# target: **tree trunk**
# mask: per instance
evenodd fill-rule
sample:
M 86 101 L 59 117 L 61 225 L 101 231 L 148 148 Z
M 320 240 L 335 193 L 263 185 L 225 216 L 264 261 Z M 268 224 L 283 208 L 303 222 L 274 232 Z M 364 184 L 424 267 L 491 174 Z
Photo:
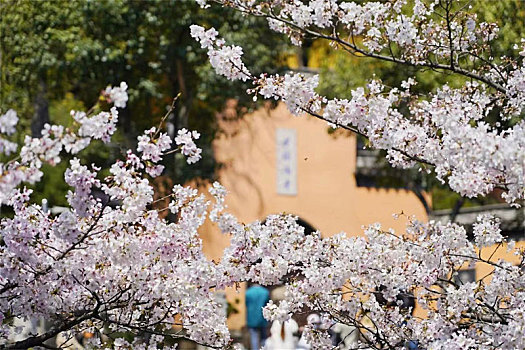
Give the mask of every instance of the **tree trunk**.
M 33 117 L 31 123 L 31 132 L 33 137 L 41 137 L 41 131 L 46 123 L 50 123 L 49 110 L 49 105 L 47 97 L 47 85 L 44 79 L 40 79 L 39 85 L 39 89 L 35 98 L 34 103 L 34 112 Z

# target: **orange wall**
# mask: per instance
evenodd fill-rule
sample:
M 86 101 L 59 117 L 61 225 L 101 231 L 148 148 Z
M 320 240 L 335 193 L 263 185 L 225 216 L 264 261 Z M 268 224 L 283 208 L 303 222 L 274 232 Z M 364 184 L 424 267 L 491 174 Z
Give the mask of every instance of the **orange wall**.
M 336 137 L 327 133 L 328 127 L 326 123 L 312 117 L 293 117 L 282 103 L 274 110 L 263 108 L 238 120 L 233 109 L 233 100 L 218 121 L 224 132 L 214 142 L 215 158 L 224 165 L 219 172 L 219 180 L 229 191 L 226 201 L 229 211 L 242 221 L 247 223 L 259 219 L 264 219 L 267 215 L 285 212 L 299 216 L 327 236 L 344 231 L 349 235 L 362 235 L 362 226 L 378 222 L 402 232 L 405 224 L 403 220 L 394 220 L 391 214 L 403 212 L 426 222 L 427 216 L 422 205 L 413 193 L 405 190 L 392 190 L 357 187 L 354 175 L 356 159 L 356 140 L 354 136 L 340 135 Z M 276 128 L 295 128 L 297 135 L 297 196 L 278 195 L 276 188 Z M 219 233 L 214 225 L 207 221 L 201 232 L 205 252 L 210 258 L 219 259 L 230 238 Z M 239 297 L 241 313 L 230 318 L 230 327 L 239 328 L 245 323 L 243 290 L 227 292 L 229 302 Z

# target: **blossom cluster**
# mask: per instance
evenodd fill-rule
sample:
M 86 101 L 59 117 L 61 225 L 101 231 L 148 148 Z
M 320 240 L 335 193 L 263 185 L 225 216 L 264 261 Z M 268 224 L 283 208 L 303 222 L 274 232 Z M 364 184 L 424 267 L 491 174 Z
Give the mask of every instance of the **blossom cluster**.
M 95 331 L 109 324 L 112 332 L 127 330 L 165 330 L 167 338 L 176 316 L 182 316 L 180 323 L 189 338 L 211 345 L 227 344 L 229 338 L 223 314 L 211 291 L 214 281 L 203 279 L 203 274 L 212 273 L 217 268 L 203 256 L 197 229 L 203 222 L 209 201 L 191 198 L 181 211 L 182 215 L 176 224 L 164 221 L 155 210 L 149 209 L 153 202 L 153 188 L 145 175 L 158 176 L 162 171 L 160 162 L 173 143 L 167 135 L 152 127 L 139 137 L 136 151 L 129 150 L 124 160 L 118 160 L 110 167 L 108 176 L 101 178 L 98 167 L 84 165 L 80 159 L 73 158 L 64 174 L 65 181 L 72 189 L 66 194 L 69 207 L 56 216 L 30 201 L 32 191 L 21 186 L 24 182 L 35 183 L 41 179 L 41 168 L 44 161 L 54 165 L 60 162 L 64 152 L 75 154 L 88 145 L 93 138 L 107 142 L 114 131 L 118 112 L 113 106 L 110 113 L 101 112 L 92 116 L 74 110 L 71 114 L 77 124 L 76 129 L 46 124 L 41 138 L 26 137 L 18 159 L 2 165 L 1 182 L 6 191 L 2 191 L 2 204 L 13 207 L 14 218 L 2 218 L 0 225 L 2 244 L 0 248 L 0 344 L 7 347 L 22 348 L 38 346 L 51 337 L 45 333 L 43 339 L 10 325 L 10 319 L 35 320 L 42 318 L 64 331 Z M 192 163 L 200 157 L 200 151 L 192 141 L 200 135 L 183 130 L 176 141 Z M 16 114 L 12 111 L 0 120 L 10 122 Z M 137 340 L 133 346 L 137 348 L 145 347 L 144 342 Z M 121 339 L 113 345 L 119 347 Z M 14 339 L 23 341 L 10 343 Z M 96 339 L 92 345 L 98 347 Z
M 318 231 L 308 236 L 291 216 L 269 216 L 264 223 L 256 222 L 249 225 L 232 223 L 232 245 L 226 249 L 219 265 L 225 272 L 225 277 L 242 276 L 252 281 L 265 285 L 284 283 L 286 287 L 285 299 L 276 304 L 270 302 L 265 309 L 265 318 L 283 322 L 306 308 L 321 313 L 333 321 L 354 325 L 364 341 L 360 346 L 371 345 L 378 347 L 388 344 L 404 344 L 408 339 L 417 342 L 422 348 L 437 349 L 456 349 L 458 339 L 468 339 L 473 348 L 490 348 L 505 344 L 507 348 L 521 348 L 525 339 L 514 335 L 524 330 L 522 291 L 525 282 L 523 269 L 501 260 L 493 261 L 492 281 L 488 282 L 482 279 L 474 283 L 458 280 L 454 277 L 459 269 L 478 263 L 488 263 L 488 259 L 478 255 L 476 246 L 468 238 L 464 228 L 456 224 L 420 223 L 408 217 L 407 230 L 402 234 L 383 229 L 379 224 L 370 225 L 365 231 L 365 237 L 347 237 L 343 233 L 324 239 Z M 329 338 L 328 329 L 307 329 L 307 337 L 315 348 L 325 348 Z M 475 230 L 495 238 L 499 231 L 498 223 L 491 217 L 480 217 Z M 408 307 L 399 302 L 401 295 L 413 298 L 427 315 L 423 319 L 412 316 L 413 307 Z M 476 322 L 476 318 L 482 318 L 485 322 Z
M 11 109 L 7 111 L 4 115 L 0 116 L 0 133 L 10 135 L 14 133 L 16 129 L 15 129 L 17 122 L 18 124 L 18 119 L 17 115 L 15 111 Z
M 86 165 L 75 157 L 63 176 L 71 189 L 66 196 L 70 207 L 56 216 L 31 201 L 31 190 L 24 188 L 7 172 L 0 177 L 4 183 L 10 179 L 10 196 L 3 202 L 12 208 L 15 216 L 1 219 L 0 226 L 3 244 L 0 249 L 0 343 L 9 349 L 38 346 L 55 335 L 56 331 L 104 334 L 126 333 L 135 336 L 133 340 L 116 339 L 112 345 L 116 348 L 154 348 L 173 338 L 185 337 L 201 344 L 217 347 L 228 347 L 231 341 L 226 323 L 226 315 L 215 299 L 214 292 L 247 281 L 268 285 L 284 283 L 286 287 L 285 299 L 277 304 L 269 303 L 264 312 L 267 319 L 284 321 L 306 307 L 321 313 L 328 326 L 323 328 L 305 327 L 305 337 L 315 348 L 326 348 L 330 321 L 354 325 L 361 335 L 363 345 L 400 344 L 408 338 L 427 348 L 450 349 L 460 342 L 481 348 L 501 343 L 513 349 L 525 346 L 517 333 L 525 331 L 523 300 L 524 278 L 522 269 L 504 261 L 493 261 L 479 254 L 474 243 L 468 240 L 465 229 L 455 224 L 422 223 L 408 217 L 407 230 L 400 235 L 377 224 L 368 227 L 363 237 L 348 238 L 342 233 L 324 239 L 318 231 L 308 236 L 292 215 L 272 215 L 261 221 L 244 224 L 226 211 L 224 186 L 214 182 L 207 197 L 192 187 L 174 185 L 167 208 L 153 209 L 154 190 L 147 176 L 162 159 L 171 145 L 171 139 L 153 127 L 139 136 L 136 150 L 130 150 L 110 167 L 108 176 L 102 178 L 99 167 Z M 22 148 L 20 161 L 24 168 L 39 169 L 43 161 L 58 163 L 63 152 L 71 152 L 65 146 L 99 135 L 100 129 L 81 136 L 60 126 L 46 126 L 41 139 L 33 139 Z M 205 257 L 198 231 L 208 218 L 232 239 L 219 261 L 211 261 Z M 496 218 L 482 216 L 474 227 L 475 243 L 484 247 L 498 242 L 497 250 L 505 243 Z M 480 279 L 477 284 L 455 282 L 457 270 L 476 263 L 493 265 L 490 283 Z M 27 320 L 46 319 L 55 327 L 35 335 L 10 326 L 12 318 Z M 182 129 L 175 141 L 182 152 L 195 157 L 193 139 L 199 135 Z M 428 315 L 418 320 L 399 301 L 399 295 L 411 295 Z M 111 121 L 105 118 L 95 119 L 74 112 L 80 127 L 90 120 L 105 120 L 105 131 L 112 129 Z M 169 209 L 177 219 L 174 223 L 158 214 Z M 100 336 L 90 341 L 93 348 L 103 346 Z M 154 332 L 155 337 L 146 341 L 141 332 Z M 172 333 L 174 324 L 182 328 L 180 333 Z M 523 251 L 515 251 L 521 260 L 525 259 Z
M 122 108 L 126 106 L 128 99 L 127 86 L 126 82 L 122 82 L 118 87 L 114 87 L 108 86 L 104 91 L 104 95 L 108 98 L 108 102 L 113 103 L 115 107 Z
M 182 154 L 188 157 L 187 160 L 188 164 L 194 163 L 200 160 L 202 151 L 201 149 L 197 147 L 194 141 L 195 139 L 199 139 L 200 135 L 197 131 L 189 131 L 183 128 L 177 132 L 177 136 L 175 138 L 175 142 L 181 149 Z
M 18 118 L 16 112 L 11 109 L 6 112 L 5 114 L 0 116 L 0 134 L 10 135 L 15 132 L 15 127 L 18 122 Z M 9 155 L 15 152 L 17 148 L 17 144 L 2 137 L 0 137 L 0 154 L 4 154 Z
M 13 196 L 17 186 L 23 183 L 33 184 L 39 181 L 43 175 L 40 169 L 44 161 L 54 166 L 61 161 L 60 155 L 62 151 L 75 155 L 88 146 L 92 139 L 99 139 L 107 143 L 115 131 L 118 118 L 118 111 L 114 106 L 110 112 L 103 111 L 89 118 L 84 112 L 71 111 L 71 115 L 76 122 L 76 129 L 64 127 L 60 125 L 45 125 L 40 138 L 33 138 L 26 135 L 18 158 L 13 159 L 6 163 L 0 163 L 1 174 L 0 179 L 0 203 L 4 204 Z M 2 132 L 13 133 L 17 120 L 16 113 L 10 109 L 5 115 L 0 116 Z M 124 89 L 118 89 L 118 100 L 121 106 L 125 106 L 127 95 Z M 5 142 L 2 138 L 0 145 L 6 149 Z M 15 146 L 6 150 L 16 150 Z
M 485 195 L 499 187 L 508 203 L 519 206 L 525 198 L 525 122 L 519 117 L 525 106 L 525 62 L 521 59 L 491 57 L 490 43 L 498 35 L 498 27 L 492 23 L 478 22 L 476 16 L 452 1 L 423 1 L 351 2 L 332 0 L 261 0 L 257 1 L 215 0 L 223 6 L 231 7 L 249 15 L 267 18 L 270 29 L 289 36 L 292 43 L 300 45 L 304 36 L 332 41 L 332 45 L 351 53 L 396 63 L 462 75 L 471 80 L 460 87 L 443 86 L 425 96 L 412 94 L 411 87 L 417 83 L 416 77 L 410 78 L 398 87 L 387 87 L 378 79 L 352 91 L 350 99 L 330 99 L 315 92 L 319 80 L 316 75 L 296 73 L 253 76 L 242 63 L 242 50 L 230 51 L 229 61 L 253 82 L 253 87 L 247 93 L 284 102 L 294 115 L 309 114 L 326 121 L 334 128 L 345 128 L 367 137 L 371 147 L 386 150 L 392 166 L 432 169 L 439 180 L 448 182 L 450 188 L 464 196 L 472 197 Z M 238 269 L 260 284 L 274 284 L 282 274 L 287 287 L 286 298 L 277 305 L 270 302 L 265 311 L 265 318 L 282 321 L 307 308 L 323 313 L 334 321 L 355 327 L 364 343 L 356 347 L 401 348 L 409 340 L 427 349 L 458 349 L 523 348 L 523 260 L 523 251 L 516 251 L 518 266 L 502 260 L 490 260 L 499 249 L 513 249 L 502 235 L 497 217 L 481 216 L 473 227 L 474 242 L 469 241 L 463 228 L 454 224 L 420 223 L 410 219 L 406 232 L 399 235 L 378 225 L 369 226 L 362 238 L 347 238 L 343 234 L 323 239 L 319 233 L 301 237 L 302 229 L 282 217 L 269 217 L 263 226 L 257 222 L 248 227 L 239 224 L 230 216 L 225 216 L 226 226 L 233 233 L 232 246 L 226 249 L 222 264 L 230 261 L 229 272 Z M 473 283 L 456 279 L 457 270 L 481 264 L 491 265 L 492 272 Z M 193 36 L 204 47 L 224 46 L 216 30 L 200 28 L 198 32 L 214 34 Z M 307 338 L 315 348 L 326 348 L 327 335 L 323 330 L 307 328 Z M 407 296 L 412 297 L 425 312 L 423 319 L 412 316 L 413 310 L 400 301 Z M 217 73 L 234 80 L 240 77 L 216 68 Z M 491 252 L 487 258 L 481 252 L 489 247 Z M 209 6 L 205 0 L 198 0 L 202 6 Z
M 498 35 L 498 27 L 491 23 L 477 22 L 477 15 L 459 10 L 460 6 L 451 1 L 442 2 L 417 0 L 410 2 L 406 0 L 397 0 L 385 2 L 370 1 L 361 3 L 336 0 L 311 0 L 307 1 L 289 0 L 263 0 L 255 1 L 233 0 L 214 0 L 213 2 L 237 9 L 248 14 L 267 18 L 270 29 L 288 35 L 294 44 L 301 45 L 304 36 L 331 37 L 332 33 L 339 43 L 355 50 L 372 54 L 389 53 L 395 48 L 398 53 L 397 60 L 406 60 L 414 64 L 425 64 L 431 58 L 436 64 L 452 60 L 456 62 L 466 57 L 473 58 L 487 48 L 487 44 Z M 207 0 L 198 0 L 201 6 L 207 6 Z M 363 47 L 356 46 L 356 41 L 362 41 Z M 345 41 L 344 37 L 349 37 L 349 41 Z
M 154 127 L 146 131 L 145 130 L 144 134 L 138 137 L 137 151 L 141 153 L 141 160 L 150 162 L 153 164 L 146 166 L 146 172 L 153 177 L 156 177 L 160 175 L 164 169 L 164 166 L 156 163 L 162 159 L 163 152 L 170 149 L 172 142 L 171 138 L 165 133 L 160 133 L 156 140 L 155 137 L 157 133 L 157 129 Z M 136 163 L 140 164 L 137 158 Z
M 210 62 L 212 66 L 218 74 L 222 75 L 230 79 L 235 80 L 239 79 L 245 81 L 248 79 L 247 70 L 240 58 L 244 52 L 240 46 L 226 46 L 224 39 L 217 39 L 218 32 L 213 28 L 206 30 L 202 27 L 197 25 L 193 25 L 189 27 L 191 36 L 200 42 L 202 48 L 207 49 Z
M 23 186 L 42 180 L 42 163 L 58 164 L 66 153 L 75 155 L 96 138 L 108 143 L 116 127 L 118 111 L 128 100 L 126 83 L 102 92 L 114 108 L 94 114 L 73 111 L 74 126 L 46 125 L 40 138 L 26 137 L 17 157 L 0 165 L 0 204 L 10 207 L 14 215 L 0 219 L 0 346 L 13 349 L 42 346 L 60 332 L 95 334 L 90 347 L 101 348 L 106 335 L 114 348 L 156 349 L 183 337 L 208 346 L 227 349 L 231 344 L 224 311 L 215 299 L 214 292 L 249 281 L 266 285 L 285 284 L 285 299 L 264 309 L 265 318 L 282 322 L 307 309 L 320 313 L 326 327 L 305 327 L 305 338 L 315 348 L 327 348 L 331 321 L 353 326 L 361 337 L 356 348 L 402 348 L 408 340 L 426 349 L 525 349 L 525 251 L 514 249 L 502 235 L 497 217 L 480 216 L 473 228 L 474 241 L 469 240 L 466 230 L 457 224 L 423 223 L 408 216 L 405 230 L 399 233 L 376 224 L 369 225 L 362 236 L 347 237 L 343 232 L 326 238 L 319 231 L 308 235 L 291 215 L 273 215 L 246 225 L 225 210 L 226 189 L 215 182 L 206 196 L 190 186 L 174 185 L 166 208 L 156 208 L 151 178 L 162 174 L 162 157 L 171 152 L 172 140 L 155 127 L 138 137 L 138 146 L 113 163 L 104 177 L 98 167 L 73 158 L 63 176 L 71 189 L 66 196 L 69 206 L 56 216 L 32 201 L 32 191 Z M 433 167 L 437 176 L 457 192 L 469 196 L 483 195 L 501 186 L 509 203 L 517 204 L 524 199 L 525 125 L 522 120 L 508 126 L 489 122 L 487 116 L 493 110 L 504 122 L 519 114 L 525 104 L 523 63 L 517 60 L 503 70 L 493 63 L 489 70 L 481 70 L 476 58 L 470 67 L 463 64 L 462 57 L 478 57 L 498 31 L 495 25 L 477 22 L 474 14 L 452 12 L 452 2 L 395 1 L 354 3 L 331 0 L 270 0 L 264 1 L 216 0 L 252 15 L 268 17 L 270 28 L 286 33 L 297 44 L 305 34 L 332 40 L 351 51 L 382 59 L 390 44 L 398 46 L 395 62 L 447 70 L 473 79 L 458 89 L 446 85 L 426 96 L 414 96 L 410 90 L 417 79 L 409 79 L 397 88 L 387 88 L 378 79 L 352 92 L 352 99 L 329 99 L 316 93 L 318 77 L 298 74 L 253 76 L 242 62 L 242 48 L 226 45 L 215 30 L 192 25 L 191 33 L 207 51 L 215 70 L 230 79 L 251 80 L 254 84 L 250 94 L 284 101 L 294 114 L 308 113 L 327 121 L 331 126 L 347 128 L 367 136 L 373 147 L 387 150 L 390 162 L 404 168 L 418 163 Z M 205 257 L 198 231 L 207 219 L 215 222 L 231 242 L 217 262 Z M 183 128 L 173 142 L 190 163 L 200 160 L 201 154 L 194 141 L 200 136 Z M 52 326 L 34 334 L 12 326 L 14 319 L 30 321 L 45 318 Z M 457 271 L 477 266 L 489 267 L 489 273 L 474 282 L 462 281 Z M 18 117 L 10 110 L 0 117 L 0 133 L 11 135 Z M 496 258 L 499 249 L 515 255 L 518 265 Z M 351 39 L 347 43 L 333 28 L 343 26 Z M 416 317 L 407 299 L 414 301 L 425 315 Z M 360 34 L 364 47 L 352 44 L 352 37 Z M 17 151 L 0 140 L 5 154 Z M 169 209 L 172 220 L 158 214 Z
M 525 105 L 524 83 L 525 67 L 516 63 L 511 71 L 492 74 L 493 80 L 475 70 L 467 72 L 453 65 L 436 67 L 478 78 L 457 89 L 447 85 L 423 98 L 410 94 L 410 87 L 418 82 L 411 77 L 398 88 L 387 88 L 378 80 L 373 80 L 367 86 L 352 90 L 352 99 L 329 99 L 316 93 L 319 77 L 299 73 L 289 73 L 282 76 L 263 74 L 256 78 L 241 64 L 233 65 L 243 77 L 249 76 L 255 86 L 247 92 L 267 98 L 283 101 L 294 115 L 307 113 L 327 121 L 330 126 L 349 129 L 368 137 L 371 147 L 386 150 L 391 164 L 400 167 L 411 167 L 417 162 L 432 167 L 439 180 L 447 181 L 452 190 L 469 197 L 485 195 L 497 188 L 505 189 L 504 197 L 508 203 L 516 205 L 525 198 L 525 121 L 521 120 L 513 125 L 503 128 L 500 123 L 489 123 L 486 117 L 498 107 L 500 120 L 507 120 L 513 115 L 519 114 Z M 263 12 L 272 1 L 255 2 L 229 1 L 225 4 L 256 15 L 264 15 L 296 31 L 302 27 L 307 34 L 312 34 L 308 27 L 312 25 L 322 28 L 330 27 L 336 17 L 352 29 L 352 33 L 362 35 L 366 27 L 378 31 L 382 27 L 402 49 L 418 51 L 421 57 L 428 57 L 423 48 L 433 47 L 436 43 L 416 42 L 433 38 L 424 27 L 412 23 L 422 16 L 434 24 L 430 18 L 435 4 L 428 8 L 420 1 L 415 1 L 412 18 L 404 18 L 401 12 L 405 5 L 405 1 L 379 2 L 368 2 L 362 5 L 344 2 L 340 4 L 332 0 L 309 1 L 309 7 L 298 1 L 280 1 L 283 8 L 279 14 Z M 497 30 L 493 25 L 474 22 L 475 16 L 460 13 L 453 17 L 473 33 L 472 46 L 461 47 L 466 39 L 458 36 L 457 45 L 473 54 L 478 52 Z M 216 30 L 193 26 L 199 34 L 193 36 L 205 47 L 223 46 L 225 41 L 219 38 Z M 419 59 L 412 55 L 402 58 L 391 56 L 392 60 L 419 66 Z M 229 62 L 242 62 L 242 51 L 229 52 Z M 443 38 L 434 38 L 440 41 L 442 47 L 453 47 Z M 417 40 L 412 34 L 417 26 L 421 38 Z M 339 38 L 320 36 L 339 43 Z M 230 73 L 227 77 L 234 80 L 240 77 Z M 465 29 L 458 24 L 454 27 L 463 33 Z M 441 28 L 430 33 L 447 33 Z M 408 114 L 399 107 L 408 105 Z M 225 75 L 221 68 L 216 73 Z
M 94 139 L 99 139 L 106 143 L 110 142 L 111 135 L 115 132 L 118 119 L 118 112 L 116 107 L 112 107 L 109 113 L 104 111 L 91 117 L 87 117 L 85 112 L 81 112 L 71 111 L 71 114 L 75 121 L 79 123 L 78 135 L 84 137 L 90 137 Z

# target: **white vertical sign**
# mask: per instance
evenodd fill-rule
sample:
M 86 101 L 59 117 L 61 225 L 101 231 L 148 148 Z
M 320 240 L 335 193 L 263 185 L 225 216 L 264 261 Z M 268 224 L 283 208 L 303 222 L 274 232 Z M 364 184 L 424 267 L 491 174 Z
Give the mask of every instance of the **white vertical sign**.
M 284 195 L 297 195 L 297 155 L 296 134 L 296 130 L 294 129 L 277 128 L 276 133 L 277 167 L 276 165 L 277 177 L 277 193 Z

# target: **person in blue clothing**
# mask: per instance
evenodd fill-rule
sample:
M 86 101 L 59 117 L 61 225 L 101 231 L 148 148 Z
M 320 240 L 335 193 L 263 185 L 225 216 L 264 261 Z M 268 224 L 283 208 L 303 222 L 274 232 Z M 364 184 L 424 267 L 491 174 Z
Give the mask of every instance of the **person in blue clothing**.
M 267 322 L 263 316 L 263 307 L 267 304 L 270 299 L 270 292 L 264 287 L 256 284 L 249 287 L 246 291 L 245 298 L 247 321 L 247 325 L 250 336 L 251 350 L 257 350 L 264 346 L 267 337 Z

